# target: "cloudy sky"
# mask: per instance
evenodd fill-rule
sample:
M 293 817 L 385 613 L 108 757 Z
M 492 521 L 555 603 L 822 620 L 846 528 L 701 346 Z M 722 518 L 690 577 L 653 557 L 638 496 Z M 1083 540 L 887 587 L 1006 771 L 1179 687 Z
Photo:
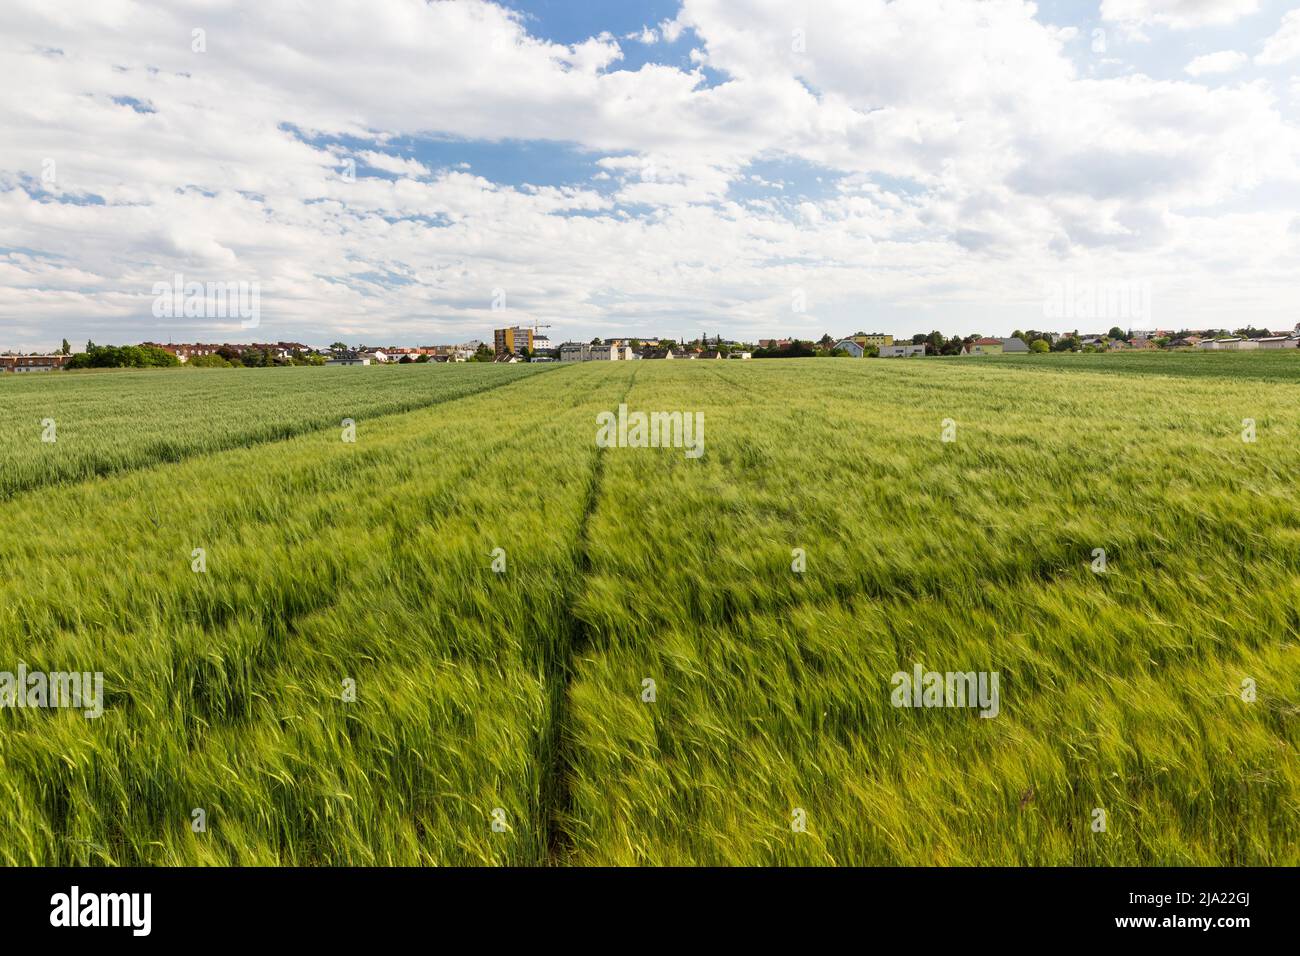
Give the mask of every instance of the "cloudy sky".
M 543 322 L 555 339 L 632 334 L 763 336 L 871 331 L 1007 334 L 1015 328 L 1294 327 L 1300 305 L 1300 11 L 1275 0 L 645 0 L 600 4 L 579 0 L 260 0 L 256 1 L 4 0 L 0 15 L 0 350 L 101 342 L 287 340 L 419 344 L 489 338 L 493 326 Z M 155 283 L 257 282 L 261 327 L 251 333 L 224 316 L 155 317 Z M 1149 289 L 1151 314 L 1128 322 L 1053 321 L 1044 302 L 1066 284 Z

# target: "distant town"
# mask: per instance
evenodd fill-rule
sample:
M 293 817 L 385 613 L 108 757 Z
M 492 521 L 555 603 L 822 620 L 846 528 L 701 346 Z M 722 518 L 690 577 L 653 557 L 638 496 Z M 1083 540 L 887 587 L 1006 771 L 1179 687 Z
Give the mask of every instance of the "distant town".
M 407 347 L 354 345 L 338 342 L 322 349 L 295 342 L 257 343 L 143 343 L 123 346 L 87 344 L 76 352 L 65 338 L 59 350 L 34 354 L 0 353 L 0 371 L 17 373 L 99 368 L 188 366 L 193 367 L 355 366 L 460 362 L 564 362 L 650 360 L 740 360 L 801 357 L 912 358 L 1006 354 L 1117 352 L 1137 350 L 1213 350 L 1300 349 L 1300 324 L 1288 331 L 1272 331 L 1250 327 L 1236 330 L 1125 330 L 1115 326 L 1106 332 L 1016 330 L 1010 337 L 947 336 L 938 331 L 906 337 L 879 332 L 834 336 L 827 333 L 818 339 L 764 338 L 749 343 L 707 335 L 691 340 L 654 336 L 633 336 L 553 343 L 541 330 L 547 326 L 515 326 L 494 330 L 492 343 L 476 340 L 455 344 Z

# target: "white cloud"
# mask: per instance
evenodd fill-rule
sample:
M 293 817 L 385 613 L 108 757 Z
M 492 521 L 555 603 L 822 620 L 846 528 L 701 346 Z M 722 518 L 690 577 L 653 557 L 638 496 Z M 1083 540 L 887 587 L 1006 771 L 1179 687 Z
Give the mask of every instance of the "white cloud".
M 1277 32 L 1266 40 L 1260 54 L 1254 59 L 1258 65 L 1276 65 L 1300 57 L 1300 10 L 1292 10 L 1285 15 Z
M 1250 58 L 1242 52 L 1229 50 L 1217 52 L 1196 57 L 1185 67 L 1185 72 L 1192 76 L 1215 75 L 1233 72 L 1250 63 Z
M 358 154 L 357 158 L 363 161 L 367 166 L 387 172 L 413 178 L 422 178 L 431 175 L 431 170 L 414 159 L 398 157 L 390 154 L 371 151 L 363 151 Z
M 1230 24 L 1259 10 L 1259 0 L 1102 0 L 1101 16 L 1104 20 L 1140 26 L 1150 24 L 1183 30 L 1209 26 Z
M 1066 47 L 1077 35 L 1036 20 L 1034 5 L 1020 0 L 935 4 L 926 0 L 810 0 L 800 9 L 806 47 L 793 50 L 788 5 L 757 0 L 685 0 L 678 18 L 658 28 L 669 43 L 691 30 L 703 73 L 659 63 L 619 70 L 619 44 L 604 34 L 570 46 L 537 39 L 504 8 L 466 0 L 429 5 L 375 0 L 363 11 L 345 0 L 318 0 L 311 30 L 300 29 L 296 4 L 267 0 L 236 15 L 204 2 L 158 9 L 100 3 L 83 19 L 34 0 L 11 0 L 0 9 L 0 68 L 25 84 L 1 86 L 0 305 L 0 347 L 71 339 L 240 337 L 217 323 L 161 327 L 149 311 L 151 284 L 177 270 L 204 279 L 259 279 L 265 337 L 413 341 L 482 337 L 501 317 L 490 312 L 492 289 L 506 288 L 512 309 L 555 323 L 556 337 L 614 331 L 696 332 L 703 320 L 736 334 L 833 332 L 869 304 L 918 310 L 920 324 L 954 326 L 924 312 L 941 306 L 954 318 L 1039 299 L 1043 275 L 1057 270 L 1143 276 L 1184 296 L 1189 318 L 1225 296 L 1294 309 L 1290 263 L 1300 248 L 1286 203 L 1258 201 L 1296 189 L 1300 140 L 1262 82 L 1216 88 L 1137 75 L 1104 79 L 1081 77 Z M 573 143 L 588 160 L 569 186 L 509 186 L 454 162 L 449 169 L 387 145 L 428 134 L 453 139 Z M 790 315 L 790 289 L 807 289 L 815 319 Z M 190 52 L 189 29 L 206 23 L 208 53 Z M 757 161 L 791 165 L 792 173 L 756 175 Z M 57 180 L 41 188 L 44 160 L 57 161 Z M 150 102 L 155 113 L 139 113 L 112 97 Z M 350 156 L 361 174 L 351 183 L 341 173 Z M 544 181 L 521 159 L 522 181 Z

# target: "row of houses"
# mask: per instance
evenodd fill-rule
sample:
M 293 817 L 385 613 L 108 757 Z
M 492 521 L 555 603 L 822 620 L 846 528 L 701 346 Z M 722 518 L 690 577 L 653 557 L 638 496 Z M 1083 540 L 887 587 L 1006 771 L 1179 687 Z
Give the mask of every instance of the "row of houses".
M 1273 335 L 1254 338 L 1235 336 L 1202 339 L 1192 344 L 1202 350 L 1243 351 L 1261 349 L 1275 349 L 1300 348 L 1300 334 L 1293 333 L 1289 335 Z
M 59 354 L 48 354 L 44 355 L 0 355 L 0 372 L 26 373 L 35 372 L 47 372 L 61 368 L 70 360 L 71 356 Z
M 143 345 L 159 349 L 173 355 L 183 364 L 196 357 L 215 355 L 223 351 L 227 354 L 233 353 L 241 355 L 247 352 L 265 352 L 280 360 L 287 360 L 296 354 L 303 355 L 312 354 L 313 350 L 308 346 L 298 342 L 214 344 L 197 343 L 167 344 L 144 341 Z
M 319 354 L 326 358 L 325 364 L 331 366 L 363 366 L 398 363 L 427 362 L 433 363 L 466 362 L 473 358 L 479 344 L 472 345 L 352 350 L 322 350 Z
M 833 345 L 833 349 L 847 352 L 853 358 L 863 358 L 869 345 L 876 345 L 879 358 L 908 358 L 923 357 L 928 354 L 928 343 L 892 343 L 893 336 L 865 336 L 859 335 L 843 339 Z M 1005 338 L 979 338 L 963 345 L 960 355 L 1014 354 L 1030 352 L 1027 344 L 1018 337 Z M 865 338 L 890 338 L 887 344 L 863 341 Z
M 654 360 L 708 360 L 731 359 L 746 360 L 752 358 L 752 353 L 747 351 L 724 352 L 719 350 L 708 350 L 684 348 L 667 348 L 645 347 L 638 349 L 620 342 L 597 345 L 578 342 L 565 342 L 560 347 L 558 355 L 560 362 Z M 534 357 L 533 361 L 545 361 L 550 359 Z
M 1300 330 L 1289 333 L 1276 332 L 1257 337 L 1188 333 L 1180 335 L 1172 331 L 1159 330 L 1146 333 L 1131 333 L 1128 340 L 1111 338 L 1101 334 L 1081 335 L 1078 340 L 1081 347 L 1115 351 L 1141 349 L 1154 350 L 1163 347 L 1169 349 L 1189 349 L 1243 351 L 1261 349 L 1300 348 Z M 1058 336 L 1053 335 L 1053 341 L 1057 341 Z
M 174 355 L 183 363 L 197 357 L 221 354 L 241 356 L 248 352 L 266 352 L 277 360 L 286 361 L 295 356 L 325 358 L 326 364 L 345 365 L 364 365 L 419 361 L 423 356 L 425 361 L 466 361 L 473 356 L 480 343 L 475 341 L 461 345 L 447 345 L 416 347 L 399 347 L 368 349 L 316 349 L 298 342 L 216 344 L 202 343 L 167 344 L 147 342 L 143 345 L 155 347 Z

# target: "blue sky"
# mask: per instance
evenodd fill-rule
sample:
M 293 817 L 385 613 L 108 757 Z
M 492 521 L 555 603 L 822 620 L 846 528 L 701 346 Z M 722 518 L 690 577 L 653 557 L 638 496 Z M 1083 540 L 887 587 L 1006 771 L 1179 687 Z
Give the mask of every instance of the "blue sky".
M 557 339 L 625 334 L 836 335 L 861 330 L 1003 334 L 1053 324 L 1044 304 L 1058 288 L 1149 287 L 1150 314 L 1094 317 L 1097 328 L 1294 326 L 1300 307 L 1291 277 L 1300 243 L 1300 12 L 1277 0 L 949 0 L 770 0 L 689 0 L 598 5 L 564 0 L 376 0 L 366 14 L 342 0 L 320 0 L 309 31 L 295 29 L 298 8 L 287 0 L 267 0 L 254 11 L 217 1 L 104 6 L 74 23 L 34 0 L 15 0 L 0 13 L 3 67 L 31 82 L 0 101 L 0 349 L 47 347 L 60 341 L 337 340 L 422 344 L 487 338 L 498 324 L 546 322 Z M 206 305 L 196 316 L 156 317 L 153 287 L 180 274 L 188 281 L 257 283 L 262 309 L 255 335 Z

